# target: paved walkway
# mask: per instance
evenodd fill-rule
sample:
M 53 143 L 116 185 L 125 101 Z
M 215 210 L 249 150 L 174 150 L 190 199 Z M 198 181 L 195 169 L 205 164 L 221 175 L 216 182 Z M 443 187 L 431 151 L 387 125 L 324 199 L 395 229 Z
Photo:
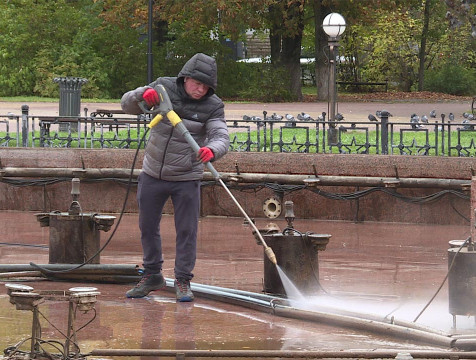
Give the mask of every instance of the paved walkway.
M 373 101 L 371 102 L 342 102 L 338 104 L 337 111 L 343 114 L 345 122 L 360 121 L 367 121 L 368 114 L 374 114 L 379 110 L 386 110 L 393 114 L 391 121 L 396 122 L 406 122 L 410 120 L 411 115 L 415 113 L 420 116 L 425 115 L 429 116 L 430 110 L 435 110 L 437 114 L 437 121 L 441 120 L 441 113 L 447 116 L 451 111 L 454 115 L 457 122 L 463 120 L 462 113 L 471 111 L 471 105 L 468 101 L 416 102 L 393 102 Z M 243 115 L 263 117 L 263 111 L 267 111 L 268 117 L 274 113 L 282 116 L 290 114 L 296 117 L 299 113 L 304 112 L 316 118 L 323 112 L 329 113 L 327 102 L 293 102 L 291 103 L 226 103 L 225 108 L 226 117 L 230 120 L 241 119 Z M 54 102 L 33 102 L 26 103 L 29 107 L 30 115 L 39 116 L 58 116 L 59 104 Z M 86 107 L 90 113 L 100 109 L 120 110 L 120 103 L 96 103 L 82 102 L 81 106 L 82 112 Z M 6 102 L 0 101 L 0 117 L 10 112 L 16 115 L 21 114 L 21 106 L 25 103 L 19 102 Z

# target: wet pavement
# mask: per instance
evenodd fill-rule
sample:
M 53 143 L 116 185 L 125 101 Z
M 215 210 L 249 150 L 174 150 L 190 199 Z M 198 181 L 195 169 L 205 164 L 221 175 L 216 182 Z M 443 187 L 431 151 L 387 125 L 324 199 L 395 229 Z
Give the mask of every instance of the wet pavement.
M 193 303 L 176 303 L 173 292 L 165 290 L 155 292 L 143 299 L 127 299 L 124 294 L 130 288 L 130 284 L 92 283 L 33 279 L 20 282 L 37 290 L 67 290 L 72 287 L 95 286 L 99 292 L 94 321 L 76 334 L 82 355 L 96 349 L 255 350 L 298 350 L 317 351 L 395 349 L 447 349 L 443 347 L 394 338 L 366 331 L 283 317 L 269 313 L 197 296 Z M 364 223 L 306 220 L 296 219 L 293 227 L 299 231 L 333 235 L 325 251 L 319 252 L 319 281 L 325 291 L 305 298 L 306 308 L 323 305 L 384 316 L 390 314 L 403 320 L 412 321 L 430 300 L 444 280 L 448 269 L 447 259 L 448 241 L 465 239 L 469 234 L 469 227 L 381 223 Z M 197 283 L 261 293 L 263 289 L 263 247 L 258 245 L 242 218 L 205 217 L 200 220 L 197 263 L 193 281 Z M 48 264 L 49 227 L 40 227 L 34 213 L 2 211 L 0 215 L 0 264 Z M 101 264 L 141 264 L 141 252 L 136 214 L 125 214 L 112 240 L 101 254 Z M 10 303 L 4 283 L 20 281 L 6 280 L 0 282 L 0 349 L 2 350 L 31 336 L 32 312 L 16 310 Z M 64 341 L 57 329 L 67 330 L 68 306 L 65 301 L 47 301 L 40 305 L 41 339 Z M 446 283 L 416 323 L 453 333 L 451 316 L 448 312 L 448 291 Z M 173 277 L 174 240 L 173 217 L 164 216 L 162 226 L 165 259 L 164 275 L 169 278 Z M 476 333 L 473 317 L 457 316 L 458 333 Z M 94 318 L 93 312 L 77 314 L 77 329 Z M 101 232 L 101 246 L 105 243 L 112 232 Z M 264 227 L 270 220 L 263 218 L 256 221 L 258 228 Z M 273 219 L 282 230 L 286 227 L 285 219 Z

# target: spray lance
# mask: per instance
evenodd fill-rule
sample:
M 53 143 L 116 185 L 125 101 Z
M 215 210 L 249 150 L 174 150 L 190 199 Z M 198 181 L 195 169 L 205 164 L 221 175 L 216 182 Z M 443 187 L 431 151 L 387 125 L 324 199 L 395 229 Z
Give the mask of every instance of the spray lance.
M 173 109 L 172 104 L 164 86 L 159 83 L 154 89 L 158 93 L 160 100 L 160 104 L 151 110 L 148 110 L 142 101 L 139 105 L 145 113 L 156 114 L 152 121 L 148 124 L 148 128 L 152 128 L 158 124 L 165 116 L 186 140 L 196 154 L 201 149 L 190 133 L 183 123 L 181 119 Z M 261 234 L 252 221 L 233 195 L 221 178 L 219 174 L 210 162 L 206 162 L 206 166 L 212 174 L 216 181 L 218 181 L 236 205 L 257 235 L 264 248 L 265 253 L 269 260 L 275 265 L 277 265 L 276 257 L 273 251 L 266 243 Z

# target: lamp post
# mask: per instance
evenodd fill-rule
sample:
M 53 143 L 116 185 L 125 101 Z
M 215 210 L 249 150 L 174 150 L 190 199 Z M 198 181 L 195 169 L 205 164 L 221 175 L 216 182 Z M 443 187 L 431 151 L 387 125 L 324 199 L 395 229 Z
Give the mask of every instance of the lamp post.
M 328 43 L 330 52 L 329 69 L 328 96 L 328 102 L 330 102 L 329 118 L 330 128 L 329 126 L 328 140 L 329 144 L 337 142 L 337 137 L 335 121 L 336 111 L 337 86 L 336 81 L 336 64 L 337 48 L 339 45 L 339 38 L 344 33 L 346 26 L 346 22 L 342 15 L 335 13 L 330 13 L 324 18 L 322 26 L 324 31 L 329 36 Z
M 152 47 L 153 41 L 152 37 L 153 21 L 153 8 L 154 0 L 149 0 L 148 5 L 148 37 L 147 60 L 147 83 L 151 83 L 153 80 L 153 58 Z

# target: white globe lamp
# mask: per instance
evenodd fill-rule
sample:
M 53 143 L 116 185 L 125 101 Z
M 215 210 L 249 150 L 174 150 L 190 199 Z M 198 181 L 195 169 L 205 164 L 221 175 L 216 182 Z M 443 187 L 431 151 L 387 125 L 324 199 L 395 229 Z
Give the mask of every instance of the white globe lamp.
M 329 13 L 324 19 L 322 24 L 324 32 L 331 38 L 336 38 L 343 34 L 346 28 L 346 24 L 345 20 L 343 16 L 337 13 Z

